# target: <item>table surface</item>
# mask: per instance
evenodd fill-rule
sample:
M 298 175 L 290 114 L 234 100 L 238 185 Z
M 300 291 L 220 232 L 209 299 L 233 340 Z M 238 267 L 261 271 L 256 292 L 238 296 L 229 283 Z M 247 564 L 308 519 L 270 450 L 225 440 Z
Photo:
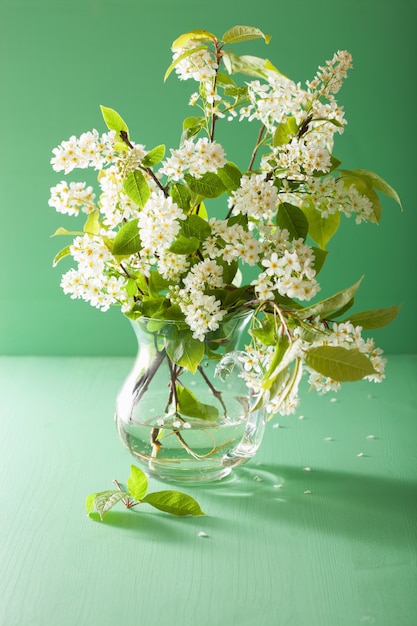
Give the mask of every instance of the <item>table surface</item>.
M 0 437 L 1 491 L 0 626 L 168 625 L 201 626 L 342 626 L 346 625 L 411 626 L 417 625 L 417 476 L 417 417 L 416 402 L 417 356 L 390 356 L 384 383 L 349 383 L 337 394 L 319 396 L 303 387 L 300 411 L 269 423 L 262 447 L 256 458 L 236 470 L 233 477 L 217 484 L 182 489 L 198 500 L 207 516 L 176 518 L 146 506 L 129 511 L 120 504 L 102 522 L 87 517 L 84 507 L 86 494 L 112 488 L 112 479 L 127 480 L 132 460 L 118 439 L 113 421 L 114 398 L 133 361 L 128 358 L 0 357 Z M 168 486 L 151 479 L 150 490 L 164 489 Z

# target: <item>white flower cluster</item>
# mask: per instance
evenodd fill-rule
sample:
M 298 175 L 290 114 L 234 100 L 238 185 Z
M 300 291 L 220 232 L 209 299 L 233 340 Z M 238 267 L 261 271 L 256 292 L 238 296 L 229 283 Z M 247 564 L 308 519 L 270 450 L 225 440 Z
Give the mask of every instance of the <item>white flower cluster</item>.
M 117 163 L 105 169 L 101 170 L 99 177 L 99 184 L 101 189 L 100 202 L 100 213 L 104 215 L 103 225 L 110 228 L 114 228 L 123 223 L 124 220 L 128 221 L 137 217 L 138 211 L 138 207 L 129 197 L 125 192 L 123 188 L 123 176 Z
M 193 337 L 203 342 L 206 334 L 219 328 L 219 323 L 227 312 L 221 308 L 221 302 L 216 299 L 214 295 L 206 295 L 205 288 L 214 289 L 224 287 L 223 274 L 223 268 L 213 260 L 206 259 L 194 265 L 183 280 L 184 287 L 180 288 L 178 285 L 171 287 L 170 298 L 171 302 L 178 305 L 184 314 L 187 323 L 193 333 Z
M 233 215 L 242 214 L 246 215 L 253 220 L 268 220 L 272 218 L 276 212 L 276 208 L 278 199 L 278 192 L 272 180 L 266 180 L 266 174 L 253 174 L 251 175 L 243 175 L 241 179 L 239 188 L 234 191 L 228 200 L 228 205 L 233 211 Z
M 158 256 L 166 251 L 171 245 L 180 229 L 180 220 L 184 220 L 186 216 L 182 210 L 174 203 L 171 197 L 167 197 L 160 191 L 158 192 L 153 192 L 145 206 L 138 214 L 138 224 L 139 234 L 143 247 L 142 256 L 147 255 L 149 258 Z
M 347 75 L 347 71 L 352 68 L 352 57 L 350 53 L 346 51 L 339 51 L 334 54 L 332 59 L 327 61 L 325 66 L 319 68 L 315 78 L 307 84 L 310 90 L 317 93 L 325 98 L 330 99 L 340 90 L 343 82 Z
M 320 286 L 315 278 L 316 274 L 314 267 L 314 253 L 311 247 L 304 243 L 302 239 L 289 240 L 288 231 L 277 229 L 275 241 L 271 244 L 270 251 L 263 257 L 262 264 L 266 269 L 257 276 L 252 282 L 256 293 L 260 300 L 274 300 L 274 290 L 281 295 L 302 300 L 309 300 L 319 292 Z
M 65 293 L 70 295 L 74 299 L 82 299 L 103 311 L 107 311 L 112 304 L 123 303 L 127 297 L 125 286 L 126 280 L 105 271 L 106 265 L 112 263 L 113 257 L 100 236 L 94 237 L 86 234 L 75 238 L 70 248 L 71 255 L 78 264 L 77 270 L 73 268 L 62 276 L 61 285 Z
M 68 185 L 65 181 L 61 181 L 59 184 L 51 188 L 51 195 L 48 205 L 55 208 L 57 212 L 74 216 L 78 215 L 80 210 L 87 214 L 91 212 L 96 208 L 94 203 L 95 195 L 91 186 L 87 187 L 85 182 L 72 182 Z
M 356 186 L 352 184 L 346 185 L 345 179 L 342 175 L 338 180 L 330 176 L 320 179 L 310 179 L 306 185 L 306 192 L 305 196 L 296 198 L 293 193 L 292 201 L 296 204 L 303 206 L 304 202 L 309 206 L 314 206 L 319 210 L 324 218 L 336 213 L 338 211 L 342 213 L 347 217 L 355 216 L 355 220 L 358 224 L 363 221 L 372 221 L 374 214 L 373 202 L 365 195 L 360 194 Z
M 170 299 L 173 304 L 178 304 L 185 317 L 186 322 L 193 334 L 193 338 L 203 341 L 208 332 L 217 330 L 219 327 L 219 323 L 225 315 L 226 311 L 222 309 L 220 300 L 216 300 L 215 295 L 207 295 L 201 290 L 196 290 L 191 293 L 186 289 L 181 289 L 177 286 L 171 288 Z
M 199 42 L 188 42 L 184 48 L 173 50 L 173 61 L 175 61 L 181 56 L 185 54 L 190 53 L 178 62 L 175 68 L 176 73 L 181 80 L 185 80 L 192 79 L 203 84 L 210 83 L 215 77 L 218 66 L 212 53 L 206 49 L 196 50 L 195 52 L 191 52 L 193 50 L 199 46 Z
M 77 167 L 83 169 L 91 167 L 99 171 L 104 165 L 113 161 L 115 154 L 114 146 L 116 142 L 116 131 L 110 131 L 100 136 L 97 130 L 93 130 L 82 134 L 79 138 L 71 136 L 69 140 L 63 142 L 52 151 L 54 155 L 50 161 L 53 168 L 56 172 L 63 171 L 67 174 Z
M 177 149 L 170 149 L 171 155 L 164 161 L 159 172 L 167 176 L 174 181 L 178 181 L 184 178 L 184 173 L 188 171 L 194 178 L 200 178 L 205 174 L 209 172 L 216 173 L 218 169 L 224 166 L 226 162 L 224 151 L 222 146 L 215 142 L 211 142 L 206 138 L 200 138 L 195 143 L 191 140 L 186 140 L 181 148 Z
M 307 180 L 318 172 L 329 172 L 331 165 L 330 153 L 324 143 L 317 138 L 313 140 L 294 138 L 290 142 L 274 149 L 273 152 L 275 158 L 273 163 L 270 154 L 268 158 L 270 164 L 266 165 L 266 157 L 264 160 L 265 169 L 270 168 L 272 162 L 276 177 L 291 180 Z
M 248 84 L 248 94 L 250 101 L 249 106 L 240 108 L 240 120 L 247 118 L 250 122 L 255 119 L 259 120 L 268 130 L 273 131 L 279 123 L 286 122 L 288 117 L 294 117 L 297 123 L 301 123 L 305 115 L 305 111 L 308 105 L 307 94 L 301 87 L 289 79 L 278 73 L 274 72 L 268 72 L 268 84 L 255 80 Z
M 259 260 L 262 246 L 252 233 L 247 231 L 241 225 L 237 223 L 229 225 L 227 220 L 219 220 L 210 218 L 211 234 L 203 243 L 203 251 L 212 259 L 221 257 L 229 264 L 235 261 L 240 260 L 242 264 L 255 265 Z

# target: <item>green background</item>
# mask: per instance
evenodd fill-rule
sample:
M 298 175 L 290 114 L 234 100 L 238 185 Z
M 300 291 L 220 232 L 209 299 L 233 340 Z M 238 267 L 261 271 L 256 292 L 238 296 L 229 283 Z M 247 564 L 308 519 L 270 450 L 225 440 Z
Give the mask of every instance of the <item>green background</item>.
M 351 0 L 347 2 L 294 0 L 290 3 L 277 0 L 197 3 L 190 0 L 142 2 L 138 0 L 3 0 L 1 7 L 1 92 L 0 209 L 1 213 L 0 308 L 0 353 L 22 355 L 129 355 L 135 353 L 132 330 L 117 308 L 105 314 L 63 295 L 58 283 L 66 264 L 52 270 L 52 258 L 67 241 L 49 236 L 60 225 L 73 229 L 77 221 L 48 208 L 49 188 L 64 178 L 50 169 L 51 149 L 70 136 L 95 128 L 104 131 L 99 104 L 117 109 L 128 122 L 133 140 L 150 148 L 160 143 L 177 148 L 183 118 L 194 113 L 186 104 L 195 84 L 179 82 L 173 74 L 165 85 L 162 77 L 171 60 L 170 44 L 179 34 L 199 27 L 220 35 L 234 24 L 255 25 L 274 37 L 268 47 L 258 40 L 239 45 L 237 52 L 268 57 L 282 72 L 303 84 L 338 49 L 350 50 L 355 65 L 338 97 L 349 121 L 343 136 L 337 139 L 335 153 L 346 168 L 366 168 L 377 172 L 398 190 L 404 206 L 403 214 L 392 200 L 383 198 L 382 224 L 357 226 L 348 220 L 332 242 L 329 263 L 321 275 L 322 297 L 352 284 L 365 273 L 355 310 L 403 304 L 399 318 L 390 326 L 375 333 L 376 342 L 388 353 L 417 352 L 414 312 L 416 308 L 416 215 L 414 199 L 416 128 L 415 117 L 416 95 L 415 77 L 417 6 L 416 0 Z M 237 128 L 236 123 L 221 130 L 217 139 L 224 141 L 227 155 L 244 169 L 257 129 L 253 126 Z M 72 180 L 85 180 L 86 171 L 78 170 Z

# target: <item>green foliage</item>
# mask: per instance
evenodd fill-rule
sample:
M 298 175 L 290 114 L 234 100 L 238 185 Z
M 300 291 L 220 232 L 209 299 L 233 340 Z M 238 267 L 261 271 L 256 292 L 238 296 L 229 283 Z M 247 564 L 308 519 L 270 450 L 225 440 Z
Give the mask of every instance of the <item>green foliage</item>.
M 303 205 L 302 209 L 308 221 L 309 227 L 309 234 L 312 239 L 321 249 L 325 250 L 328 243 L 338 229 L 340 224 L 340 211 L 332 214 L 325 218 L 321 214 L 320 208 L 316 208 L 310 204 L 309 206 Z
M 59 251 L 53 260 L 53 267 L 57 267 L 56 266 L 59 262 L 61 260 L 67 256 L 70 255 L 70 245 L 67 245 Z
M 89 516 L 96 510 L 99 515 L 102 522 L 105 516 L 118 502 L 122 501 L 128 509 L 132 508 L 140 504 L 146 503 L 157 509 L 171 514 L 177 516 L 204 516 L 205 514 L 196 500 L 187 494 L 178 491 L 170 490 L 148 493 L 148 481 L 146 475 L 137 467 L 131 464 L 131 473 L 127 482 L 127 490 L 122 490 L 116 480 L 117 489 L 104 491 L 91 494 L 86 498 L 86 509 Z
M 102 105 L 100 107 L 104 121 L 106 124 L 109 130 L 115 130 L 119 136 L 121 131 L 128 133 L 128 127 L 123 119 L 114 109 L 106 107 Z
M 171 514 L 177 516 L 185 516 L 189 515 L 194 516 L 200 516 L 205 515 L 196 501 L 190 496 L 184 493 L 173 490 L 165 490 L 148 494 L 143 500 L 143 502 L 147 503 L 157 509 Z
M 350 315 L 347 321 L 349 321 L 356 326 L 360 326 L 364 330 L 374 330 L 385 326 L 391 323 L 397 316 L 402 306 L 391 306 L 391 307 L 369 310 Z
M 191 200 L 191 194 L 189 189 L 184 184 L 178 183 L 173 183 L 170 190 L 170 195 L 175 203 L 185 212 L 189 211 Z
M 164 144 L 157 146 L 147 153 L 142 160 L 142 165 L 145 167 L 152 167 L 156 165 L 164 158 L 166 149 Z
M 303 211 L 299 208 L 288 203 L 284 202 L 279 205 L 276 221 L 277 225 L 280 229 L 287 229 L 291 239 L 297 239 L 301 238 L 305 240 L 309 231 L 309 222 Z
M 314 317 L 318 315 L 323 318 L 328 318 L 333 315 L 336 311 L 340 310 L 353 301 L 353 298 L 362 281 L 362 278 L 350 287 L 343 290 L 326 299 L 322 300 L 317 303 L 307 307 L 300 309 L 297 313 L 298 316 L 305 319 L 310 317 Z
M 124 190 L 131 199 L 141 208 L 143 208 L 150 196 L 150 191 L 149 186 L 144 176 L 140 170 L 136 170 L 136 171 L 129 173 L 123 183 Z
M 364 186 L 361 186 L 360 189 L 364 190 L 365 194 L 372 190 L 377 190 L 394 200 L 400 207 L 402 210 L 402 204 L 399 195 L 393 187 L 377 174 L 371 171 L 364 169 L 356 169 L 352 170 L 338 170 L 349 180 L 358 186 L 358 181 L 362 182 Z
M 200 244 L 200 240 L 196 237 L 187 237 L 180 234 L 171 245 L 169 248 L 169 251 L 180 255 L 188 255 L 192 254 L 198 250 Z
M 268 346 L 272 346 L 277 344 L 276 325 L 275 321 L 274 316 L 270 314 L 266 314 L 264 318 L 258 323 L 260 323 L 259 327 L 253 328 L 250 330 L 250 334 L 258 341 L 260 341 L 263 345 Z
M 141 242 L 138 229 L 138 218 L 124 224 L 117 233 L 113 243 L 112 253 L 117 256 L 129 256 L 138 252 L 141 248 Z
M 233 162 L 228 162 L 222 168 L 218 170 L 217 174 L 223 184 L 226 191 L 230 192 L 235 190 L 239 187 L 242 174 L 237 166 Z
M 208 172 L 199 178 L 195 178 L 189 174 L 185 174 L 185 179 L 191 191 L 205 198 L 216 198 L 223 194 L 226 190 L 226 188 L 219 175 L 211 172 Z
M 203 358 L 205 349 L 204 347 L 204 343 L 193 337 L 191 331 L 187 330 L 179 331 L 178 335 L 174 338 L 167 340 L 166 347 L 166 351 L 169 358 L 176 364 L 187 369 L 193 373 L 195 373 Z
M 253 39 L 263 38 L 268 45 L 272 37 L 264 34 L 260 29 L 252 27 L 244 26 L 235 26 L 224 33 L 222 38 L 223 42 L 228 43 L 235 43 Z
M 199 401 L 193 393 L 188 389 L 177 384 L 176 388 L 178 403 L 178 410 L 180 414 L 190 417 L 196 418 L 207 421 L 216 421 L 219 417 L 219 411 L 215 406 L 206 404 Z
M 357 349 L 348 349 L 336 346 L 324 346 L 308 349 L 305 359 L 307 365 L 324 376 L 340 382 L 351 382 L 360 380 L 375 373 L 375 371 L 369 358 Z
M 211 228 L 207 221 L 198 215 L 190 214 L 183 222 L 179 233 L 186 237 L 191 238 L 195 237 L 202 243 L 211 233 Z
M 181 138 L 182 142 L 198 134 L 206 125 L 206 121 L 205 117 L 199 116 L 186 117 L 183 123 L 183 132 Z
M 180 49 L 186 46 L 187 43 L 199 41 L 208 43 L 216 41 L 216 37 L 211 33 L 205 30 L 200 29 L 196 29 L 188 32 L 181 35 L 172 43 L 171 48 L 174 50 Z
M 273 139 L 273 146 L 275 147 L 283 145 L 289 142 L 293 136 L 297 134 L 298 130 L 298 126 L 294 117 L 288 117 L 286 122 L 278 123 Z
M 128 479 L 127 484 L 128 491 L 133 498 L 138 501 L 142 500 L 145 496 L 148 490 L 148 480 L 145 474 L 137 467 L 131 464 L 131 473 Z
M 249 55 L 238 56 L 230 51 L 225 51 L 223 59 L 227 71 L 231 74 L 241 73 L 248 76 L 265 79 L 267 75 L 266 71 L 278 71 L 270 63 L 267 59 L 260 58 L 255 56 Z

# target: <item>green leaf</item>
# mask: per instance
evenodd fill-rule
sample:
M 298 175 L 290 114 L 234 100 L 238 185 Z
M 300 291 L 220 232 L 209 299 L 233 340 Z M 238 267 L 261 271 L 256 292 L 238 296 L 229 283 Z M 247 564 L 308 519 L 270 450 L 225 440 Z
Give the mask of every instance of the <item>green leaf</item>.
M 172 490 L 166 490 L 148 494 L 142 501 L 147 503 L 159 510 L 178 516 L 185 516 L 189 515 L 196 516 L 204 516 L 205 514 L 201 509 L 199 504 L 190 496 L 184 493 Z
M 150 191 L 149 186 L 144 176 L 140 170 L 136 170 L 136 171 L 129 173 L 123 183 L 124 190 L 129 197 L 141 208 L 143 208 L 148 200 L 150 196 Z
M 71 254 L 70 249 L 70 244 L 59 251 L 53 260 L 53 267 L 56 267 L 60 260 Z
M 231 285 L 234 279 L 238 269 L 238 261 L 235 260 L 229 263 L 220 257 L 216 258 L 216 264 L 223 268 L 223 272 L 222 276 L 224 284 Z
M 270 366 L 263 379 L 262 389 L 266 390 L 271 388 L 271 387 L 281 373 L 288 365 L 284 359 L 285 356 L 289 347 L 288 337 L 285 334 L 280 340 L 276 342 L 276 346 L 272 360 Z
M 309 234 L 315 243 L 324 250 L 331 239 L 338 229 L 340 222 L 340 211 L 330 215 L 326 218 L 323 218 L 320 210 L 318 210 L 311 204 L 308 206 L 303 205 L 302 209 L 308 221 L 309 227 Z
M 230 51 L 224 52 L 223 60 L 229 74 L 240 73 L 247 75 L 256 77 L 267 78 L 267 71 L 275 71 L 279 73 L 277 69 L 266 59 L 261 58 L 249 55 L 238 56 Z
M 397 202 L 401 209 L 403 208 L 400 198 L 398 194 L 394 188 L 382 178 L 374 172 L 364 169 L 356 169 L 354 170 L 339 170 L 343 173 L 354 175 L 359 177 L 366 182 L 368 186 L 378 190 Z
M 370 222 L 378 224 L 380 221 L 382 213 L 382 208 L 380 200 L 377 194 L 374 189 L 367 188 L 363 193 L 364 196 L 368 197 L 372 204 L 372 213 L 368 220 Z
M 142 316 L 151 318 L 155 316 L 158 317 L 160 312 L 161 311 L 166 300 L 164 296 L 152 297 L 145 296 L 142 300 L 137 302 L 136 305 L 140 311 Z
M 87 514 L 90 515 L 94 510 L 94 501 L 97 495 L 97 493 L 95 493 L 88 495 L 86 498 L 86 506 Z
M 168 250 L 173 253 L 181 255 L 185 255 L 192 254 L 199 248 L 200 242 L 199 238 L 193 237 L 189 238 L 179 234 L 171 245 Z
M 185 368 L 193 373 L 195 373 L 204 355 L 204 342 L 197 339 L 193 338 L 191 331 L 181 331 L 176 338 L 167 340 L 166 351 L 169 358 L 178 365 Z
M 206 121 L 204 117 L 200 116 L 191 116 L 184 119 L 183 125 L 183 132 L 181 138 L 181 143 L 190 138 L 198 134 L 202 128 L 204 128 Z
M 137 294 L 138 290 L 138 286 L 136 281 L 134 278 L 130 277 L 127 279 L 126 286 L 126 291 L 129 297 L 133 297 Z
M 168 288 L 170 284 L 169 280 L 162 277 L 157 270 L 151 270 L 148 280 L 149 290 L 154 295 L 158 295 L 159 291 L 164 291 Z
M 199 41 L 209 42 L 216 41 L 216 37 L 211 33 L 205 30 L 198 29 L 190 31 L 181 35 L 173 42 L 171 48 L 175 50 L 183 48 L 190 42 Z
M 190 390 L 177 384 L 178 411 L 183 415 L 211 422 L 218 420 L 219 412 L 215 406 L 202 403 L 196 397 Z
M 52 237 L 62 235 L 81 236 L 85 234 L 83 231 L 69 231 L 63 227 L 59 227 L 51 236 Z
M 189 190 L 186 186 L 181 183 L 174 183 L 171 187 L 170 192 L 173 202 L 185 212 L 189 212 L 191 198 L 191 194 Z
M 353 297 L 345 303 L 342 307 L 330 312 L 326 314 L 326 319 L 328 320 L 332 320 L 339 317 L 347 312 L 354 304 L 354 297 Z
M 372 375 L 375 371 L 369 358 L 357 349 L 350 349 L 334 346 L 320 346 L 307 351 L 305 358 L 306 364 L 311 368 L 324 376 L 340 382 L 360 380 L 367 376 Z
M 134 219 L 124 224 L 117 233 L 113 243 L 112 253 L 116 256 L 129 256 L 138 252 L 142 246 L 138 229 L 138 219 Z
M 238 88 L 238 86 L 234 80 L 228 75 L 221 72 L 218 72 L 217 77 L 217 85 L 218 85 L 224 88 Z
M 266 314 L 265 318 L 261 320 L 259 327 L 252 328 L 249 332 L 249 334 L 264 345 L 269 346 L 276 345 L 277 341 L 276 334 L 276 326 L 273 315 Z
M 145 167 L 152 167 L 160 162 L 164 158 L 165 154 L 165 145 L 162 144 L 157 146 L 147 153 L 142 160 L 142 165 Z
M 344 321 L 350 321 L 353 325 L 362 327 L 365 330 L 371 330 L 383 327 L 392 322 L 397 316 L 402 306 L 391 306 L 391 307 L 369 310 L 354 314 Z
M 318 315 L 323 318 L 337 310 L 343 307 L 350 302 L 358 289 L 362 281 L 362 278 L 350 287 L 338 292 L 332 296 L 308 307 L 300 309 L 296 314 L 305 319 L 309 317 L 314 317 Z
M 278 209 L 276 221 L 277 225 L 280 229 L 287 229 L 291 240 L 302 238 L 304 241 L 307 236 L 309 229 L 309 223 L 303 211 L 299 208 L 286 202 L 280 204 Z
M 201 242 L 205 240 L 211 233 L 211 228 L 208 222 L 204 219 L 198 215 L 194 214 L 190 214 L 182 223 L 180 233 L 186 237 L 190 238 L 195 237 Z
M 317 247 L 313 246 L 312 249 L 314 256 L 313 266 L 317 274 L 320 272 L 324 264 L 328 254 L 328 251 Z
M 297 134 L 298 130 L 298 126 L 296 121 L 294 117 L 288 117 L 287 121 L 279 124 L 278 125 L 274 134 L 273 141 L 273 146 L 275 147 L 283 145 L 289 143 L 292 137 Z
M 141 501 L 145 495 L 148 489 L 148 480 L 144 472 L 137 467 L 131 464 L 131 473 L 128 479 L 127 483 L 127 487 L 129 491 L 131 496 L 136 500 Z
M 100 230 L 100 216 L 98 211 L 92 211 L 88 216 L 83 228 L 84 233 L 95 235 L 99 234 Z
M 226 189 L 222 181 L 218 175 L 209 171 L 200 178 L 195 178 L 189 174 L 185 174 L 184 177 L 190 189 L 194 192 L 205 198 L 214 198 L 218 197 L 224 193 Z
M 125 131 L 128 135 L 128 127 L 123 119 L 115 110 L 111 108 L 105 107 L 101 105 L 100 107 L 103 118 L 109 130 L 115 130 L 119 136 L 121 131 Z
M 263 38 L 268 45 L 272 37 L 264 34 L 260 29 L 254 27 L 246 26 L 234 26 L 234 27 L 225 32 L 222 38 L 222 41 L 229 44 L 243 41 L 256 39 Z
M 237 166 L 233 162 L 228 162 L 222 167 L 224 168 L 219 169 L 217 173 L 226 190 L 229 191 L 234 191 L 240 186 L 240 182 L 242 174 Z
M 204 49 L 208 49 L 206 45 L 201 45 L 187 50 L 183 53 L 178 56 L 170 65 L 166 71 L 164 77 L 164 82 L 165 82 L 175 67 L 184 59 L 190 56 L 196 52 Z
M 122 491 L 116 490 L 108 490 L 95 494 L 94 501 L 94 507 L 99 514 L 102 521 L 105 514 L 119 502 L 123 499 L 128 497 L 130 495 Z M 92 495 L 87 498 L 87 511 L 90 506 L 90 513 L 93 509 L 91 507 L 91 501 Z

